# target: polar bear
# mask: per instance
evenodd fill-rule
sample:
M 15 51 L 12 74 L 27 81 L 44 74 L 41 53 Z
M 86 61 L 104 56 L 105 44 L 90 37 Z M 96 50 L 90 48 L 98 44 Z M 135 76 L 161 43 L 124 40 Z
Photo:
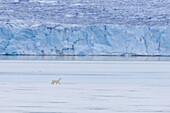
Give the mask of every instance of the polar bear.
M 50 83 L 54 85 L 56 82 L 56 86 L 57 84 L 61 84 L 60 81 L 62 78 L 57 79 L 59 80 L 52 80 L 52 83 Z

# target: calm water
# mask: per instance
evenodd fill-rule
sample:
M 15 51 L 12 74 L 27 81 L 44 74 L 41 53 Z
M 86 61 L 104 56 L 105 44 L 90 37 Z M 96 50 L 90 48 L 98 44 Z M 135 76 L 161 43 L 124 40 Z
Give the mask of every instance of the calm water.
M 162 56 L 163 57 L 154 56 L 156 57 L 152 56 L 142 56 L 144 57 L 138 56 L 130 56 L 132 57 L 124 56 L 5 56 L 1 55 L 0 58 L 0 60 L 49 60 L 64 61 L 170 61 L 170 57 L 164 57 Z

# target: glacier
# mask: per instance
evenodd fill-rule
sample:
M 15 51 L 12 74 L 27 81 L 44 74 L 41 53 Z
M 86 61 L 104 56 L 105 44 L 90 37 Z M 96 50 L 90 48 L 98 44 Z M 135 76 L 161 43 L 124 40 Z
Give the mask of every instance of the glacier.
M 170 1 L 166 0 L 120 0 L 122 1 L 114 0 L 72 0 L 74 1 L 66 0 L 18 0 L 0 0 L 0 54 L 3 55 L 170 55 L 170 14 Z
M 3 54 L 16 54 L 14 55 L 20 54 L 25 55 L 23 54 L 32 55 L 123 55 L 127 54 L 134 55 L 170 55 L 170 27 L 146 27 L 132 26 L 110 25 L 103 25 L 105 26 L 100 26 L 78 27 L 62 27 L 60 26 L 53 28 L 52 27 L 40 26 L 37 28 L 30 29 L 26 29 L 0 28 L 0 53 Z

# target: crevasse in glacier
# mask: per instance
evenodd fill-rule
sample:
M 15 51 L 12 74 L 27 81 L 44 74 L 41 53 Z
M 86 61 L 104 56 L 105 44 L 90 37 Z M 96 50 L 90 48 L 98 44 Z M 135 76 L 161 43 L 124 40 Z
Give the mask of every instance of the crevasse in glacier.
M 56 27 L 52 27 L 40 26 L 36 28 L 29 29 L 9 28 L 0 28 L 0 54 L 18 54 L 41 55 L 122 55 L 126 54 L 139 55 L 170 55 L 170 27 L 158 27 L 134 26 L 112 25 L 97 25 L 99 26 L 77 27 L 64 27 L 60 26 Z

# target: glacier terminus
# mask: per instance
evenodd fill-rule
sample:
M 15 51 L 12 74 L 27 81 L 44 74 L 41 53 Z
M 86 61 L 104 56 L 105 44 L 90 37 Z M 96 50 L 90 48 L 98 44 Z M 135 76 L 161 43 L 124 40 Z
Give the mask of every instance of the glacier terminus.
M 0 0 L 0 54 L 3 55 L 170 55 L 170 1 L 168 0 L 4 0 Z

